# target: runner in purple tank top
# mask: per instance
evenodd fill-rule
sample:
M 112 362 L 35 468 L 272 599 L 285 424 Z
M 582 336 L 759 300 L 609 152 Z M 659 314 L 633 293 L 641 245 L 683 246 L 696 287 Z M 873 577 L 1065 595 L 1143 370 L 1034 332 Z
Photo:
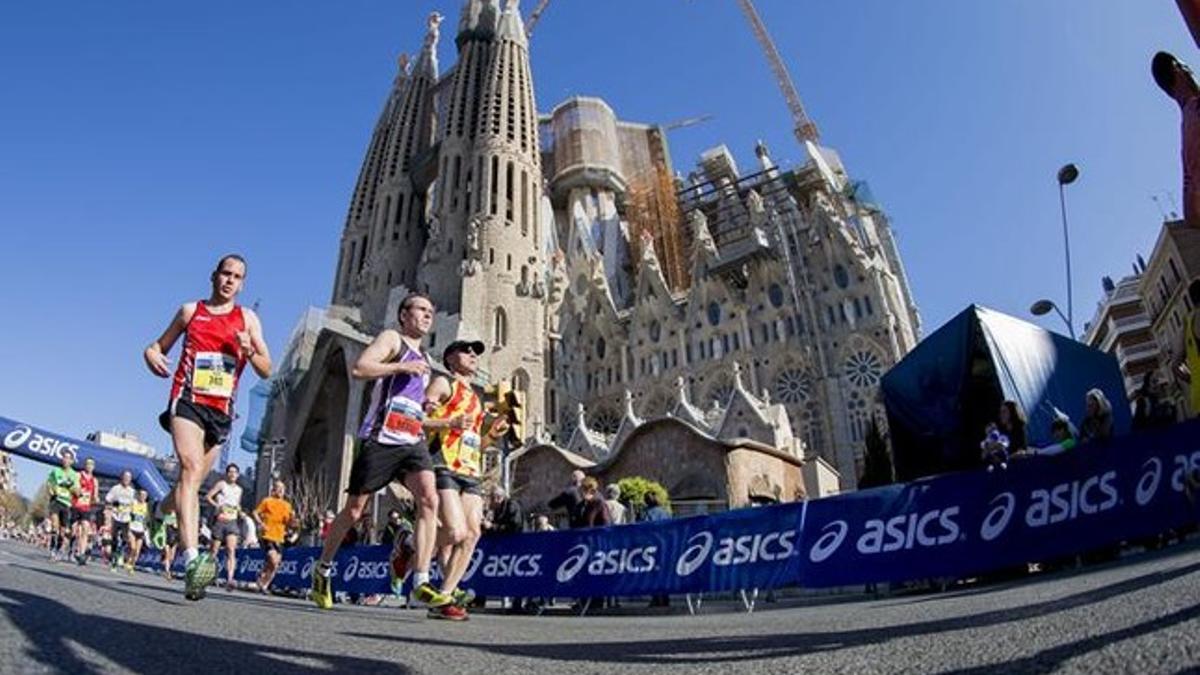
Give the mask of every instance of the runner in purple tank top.
M 392 481 L 401 481 L 415 497 L 418 520 L 415 525 L 414 598 L 432 607 L 448 606 L 453 599 L 441 593 L 429 583 L 429 572 L 436 536 L 438 501 L 430 452 L 425 441 L 425 390 L 429 382 L 430 365 L 420 343 L 432 324 L 434 306 L 427 296 L 413 293 L 403 299 L 398 310 L 399 330 L 385 329 L 364 351 L 353 368 L 352 377 L 375 381 L 367 414 L 360 428 L 360 446 L 352 467 L 347 491 L 349 497 L 326 535 L 321 556 L 312 573 L 312 600 L 322 609 L 332 609 L 332 561 L 346 533 L 360 518 L 372 495 Z

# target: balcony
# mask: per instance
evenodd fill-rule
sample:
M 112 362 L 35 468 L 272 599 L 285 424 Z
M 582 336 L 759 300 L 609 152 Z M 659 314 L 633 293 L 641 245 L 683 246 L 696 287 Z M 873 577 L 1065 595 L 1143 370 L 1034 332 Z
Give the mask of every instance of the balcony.
M 1159 349 L 1156 343 L 1151 341 L 1147 341 L 1133 345 L 1118 345 L 1116 351 L 1116 357 L 1119 363 L 1123 365 L 1135 361 L 1158 357 Z
M 1123 333 L 1129 331 L 1149 328 L 1151 324 L 1149 316 L 1146 313 L 1142 312 L 1137 314 L 1117 319 L 1109 318 L 1110 330 L 1114 333 Z

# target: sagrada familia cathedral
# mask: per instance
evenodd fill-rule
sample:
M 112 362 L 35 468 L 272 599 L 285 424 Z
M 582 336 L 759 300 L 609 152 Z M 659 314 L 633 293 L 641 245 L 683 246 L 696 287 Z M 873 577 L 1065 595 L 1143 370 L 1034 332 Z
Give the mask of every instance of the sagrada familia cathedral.
M 636 472 L 667 486 L 676 505 L 703 511 L 853 488 L 861 471 L 864 439 L 872 420 L 885 424 L 877 387 L 882 374 L 917 343 L 920 322 L 889 221 L 863 182 L 852 179 L 834 150 L 804 140 L 804 164 L 785 170 L 775 165 L 765 144 L 756 145 L 753 165 L 741 168 L 725 145 L 706 151 L 687 175 L 674 169 L 664 126 L 624 121 L 599 98 L 575 97 L 539 113 L 526 31 L 517 1 L 466 0 L 453 34 L 458 62 L 446 72 L 438 66 L 437 47 L 448 34 L 439 14 L 431 15 L 419 54 L 403 58 L 368 145 L 342 232 L 330 308 L 309 311 L 293 335 L 280 371 L 265 390 L 270 399 L 257 437 L 281 439 L 280 467 L 319 473 L 341 486 L 347 478 L 366 387 L 348 377 L 349 368 L 373 335 L 394 320 L 399 300 L 412 290 L 427 292 L 438 308 L 428 347 L 435 356 L 454 338 L 480 339 L 487 344 L 478 384 L 507 379 L 526 396 L 527 441 L 522 449 L 497 462 L 519 498 L 535 506 L 576 467 L 611 481 Z

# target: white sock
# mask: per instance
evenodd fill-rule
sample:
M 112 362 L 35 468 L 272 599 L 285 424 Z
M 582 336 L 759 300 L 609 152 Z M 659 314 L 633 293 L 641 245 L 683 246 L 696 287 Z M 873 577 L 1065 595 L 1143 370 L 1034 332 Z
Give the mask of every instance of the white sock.
M 414 577 L 414 587 L 418 587 L 424 584 L 429 582 L 430 576 L 428 571 L 414 571 L 413 575 Z
M 198 549 L 194 547 L 190 547 L 184 550 L 184 561 L 185 565 L 189 563 L 197 557 L 198 557 Z

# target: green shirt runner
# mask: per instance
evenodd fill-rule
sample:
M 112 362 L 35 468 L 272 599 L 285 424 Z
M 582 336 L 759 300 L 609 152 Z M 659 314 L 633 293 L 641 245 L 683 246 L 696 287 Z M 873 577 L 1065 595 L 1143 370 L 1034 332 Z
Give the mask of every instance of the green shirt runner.
M 49 475 L 48 481 L 53 491 L 54 499 L 63 505 L 70 507 L 72 500 L 72 489 L 79 486 L 78 472 L 72 468 L 64 469 L 60 467 L 53 468 Z

